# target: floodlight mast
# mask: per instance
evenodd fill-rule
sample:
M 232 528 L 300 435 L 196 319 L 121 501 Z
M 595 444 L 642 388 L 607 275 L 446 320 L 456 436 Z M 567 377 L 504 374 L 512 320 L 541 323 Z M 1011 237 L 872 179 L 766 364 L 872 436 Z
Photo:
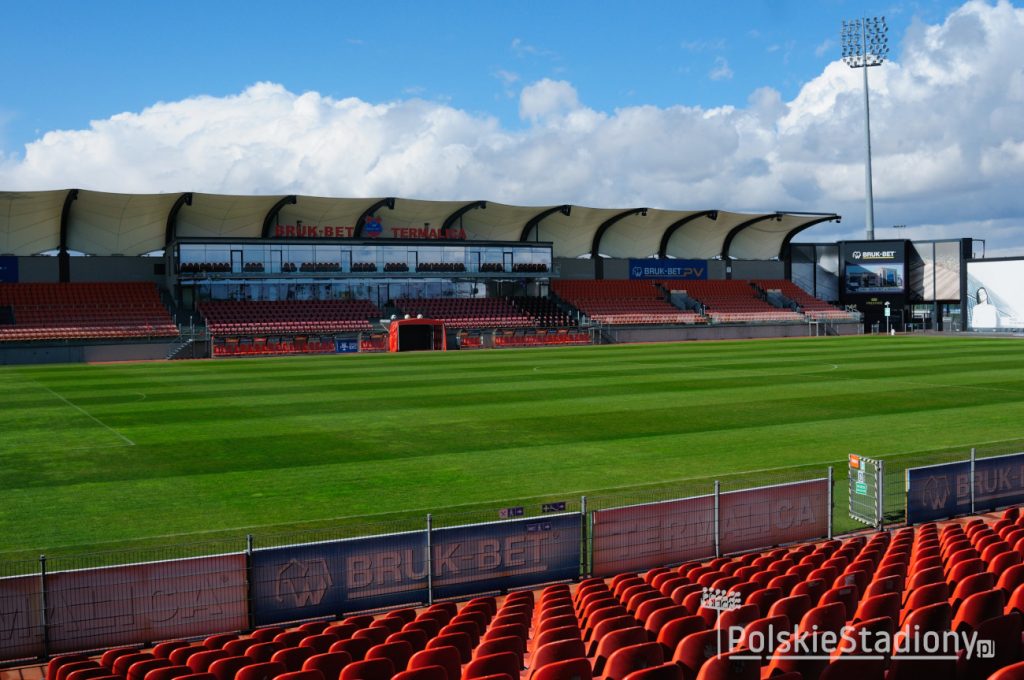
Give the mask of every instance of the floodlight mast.
M 888 31 L 885 16 L 842 21 L 842 59 L 851 68 L 863 68 L 866 157 L 865 171 L 866 233 L 867 240 L 874 240 L 874 220 L 872 178 L 869 94 L 868 81 L 868 67 L 882 65 L 888 53 Z

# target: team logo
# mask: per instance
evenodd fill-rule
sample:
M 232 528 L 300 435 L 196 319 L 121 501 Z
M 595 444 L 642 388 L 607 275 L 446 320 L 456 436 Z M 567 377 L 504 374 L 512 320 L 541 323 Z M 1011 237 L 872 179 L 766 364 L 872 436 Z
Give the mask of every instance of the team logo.
M 945 507 L 950 494 L 949 482 L 948 478 L 944 476 L 940 477 L 932 476 L 926 482 L 923 489 L 924 499 L 924 505 L 932 509 L 941 509 Z
M 377 237 L 383 232 L 382 218 L 373 216 L 368 216 L 365 221 L 363 232 L 364 235 L 370 237 Z
M 276 599 L 280 602 L 294 603 L 294 607 L 304 607 L 318 605 L 333 584 L 329 568 L 325 560 L 320 557 L 308 560 L 301 561 L 293 559 L 279 567 L 274 585 Z
M 861 259 L 862 255 L 861 251 L 853 251 L 852 256 L 853 259 L 857 260 Z

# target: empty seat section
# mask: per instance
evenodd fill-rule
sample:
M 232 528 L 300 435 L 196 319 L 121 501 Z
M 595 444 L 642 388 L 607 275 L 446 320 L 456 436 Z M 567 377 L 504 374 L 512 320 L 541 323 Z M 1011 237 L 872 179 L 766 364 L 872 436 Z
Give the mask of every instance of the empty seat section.
M 314 334 L 356 332 L 370 332 L 372 328 L 369 320 L 382 317 L 381 311 L 370 300 L 344 300 L 290 301 L 209 301 L 199 304 L 199 310 L 205 319 L 209 332 L 215 336 L 295 334 Z
M 18 341 L 176 337 L 178 330 L 169 312 L 162 302 L 155 284 L 143 282 L 111 282 L 107 283 L 0 283 L 0 308 L 5 309 L 4 323 L 0 324 L 0 341 Z
M 558 279 L 551 282 L 552 291 L 561 299 L 578 309 L 592 320 L 603 323 L 621 325 L 666 324 L 688 324 L 701 323 L 705 319 L 694 311 L 677 308 L 666 299 L 664 291 L 652 282 L 619 280 L 564 280 Z
M 793 282 L 786 280 L 755 280 L 754 284 L 767 293 L 777 291 L 783 296 L 796 303 L 807 318 L 818 320 L 858 320 L 858 314 L 838 308 L 809 294 Z
M 666 281 L 662 285 L 671 292 L 684 291 L 688 297 L 700 303 L 710 320 L 717 323 L 734 323 L 803 321 L 805 316 L 793 310 L 775 307 L 760 297 L 761 292 L 748 281 L 742 280 L 705 280 L 701 281 Z
M 400 298 L 394 303 L 403 314 L 440 320 L 450 327 L 479 329 L 484 328 L 529 328 L 538 326 L 533 317 L 510 304 L 506 298 Z

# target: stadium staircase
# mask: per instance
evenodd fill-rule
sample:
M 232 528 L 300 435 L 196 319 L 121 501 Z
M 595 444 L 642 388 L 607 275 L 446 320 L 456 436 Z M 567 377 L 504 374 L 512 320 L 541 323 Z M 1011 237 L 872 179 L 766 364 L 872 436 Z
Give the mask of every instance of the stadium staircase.
M 46 680 L 270 680 L 714 680 L 918 680 L 1005 680 L 1024 678 L 1022 638 L 1024 606 L 1024 517 L 1013 507 L 1000 518 L 976 518 L 794 545 L 635 572 L 495 596 L 476 597 L 464 603 L 441 602 L 419 609 L 403 608 L 376 615 L 360 614 L 281 627 L 260 628 L 245 634 L 226 632 L 198 640 L 168 640 L 148 648 L 116 647 L 99 655 L 73 654 L 52 658 L 45 671 Z M 926 638 L 955 635 L 989 642 L 985 654 L 968 655 L 964 648 L 940 658 L 932 653 L 915 653 Z M 864 646 L 871 640 L 909 645 L 875 654 Z M 706 598 L 726 593 L 733 606 L 717 605 Z M 831 637 L 834 650 L 814 649 L 813 644 L 826 644 Z

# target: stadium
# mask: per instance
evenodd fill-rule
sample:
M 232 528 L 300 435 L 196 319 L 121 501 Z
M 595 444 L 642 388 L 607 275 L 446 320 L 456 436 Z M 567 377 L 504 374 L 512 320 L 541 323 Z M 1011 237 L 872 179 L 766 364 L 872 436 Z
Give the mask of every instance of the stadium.
M 0 121 L 0 680 L 1008 680 L 1024 677 L 1024 257 L 1019 246 L 1023 12 L 1009 1 L 898 3 L 887 11 L 905 37 L 887 69 L 889 29 L 884 16 L 843 21 L 837 60 L 834 6 L 773 3 L 643 12 L 568 2 L 527 13 L 478 6 L 318 4 L 174 7 L 9 7 L 9 93 Z M 872 182 L 871 89 L 876 105 L 880 181 Z M 864 166 L 864 231 L 851 219 Z M 873 186 L 886 220 L 875 230 Z
M 605 678 L 872 677 L 985 677 L 1019 656 L 1024 582 L 1018 396 L 1024 375 L 1009 313 L 984 321 L 978 304 L 1006 304 L 1020 261 L 976 259 L 971 240 L 795 243 L 794 236 L 840 215 L 625 209 L 296 196 L 136 195 L 69 190 L 2 194 L 2 361 L 20 396 L 4 406 L 10 423 L 0 620 L 4 663 L 23 670 L 43 658 L 50 679 L 227 680 L 275 676 L 299 679 Z M 994 642 L 994 654 L 865 656 L 849 646 L 813 656 L 776 643 L 758 651 L 726 631 L 761 635 L 767 626 L 795 627 L 794 641 L 847 629 L 885 637 L 913 625 Z M 55 446 L 66 452 L 59 464 L 41 452 Z

